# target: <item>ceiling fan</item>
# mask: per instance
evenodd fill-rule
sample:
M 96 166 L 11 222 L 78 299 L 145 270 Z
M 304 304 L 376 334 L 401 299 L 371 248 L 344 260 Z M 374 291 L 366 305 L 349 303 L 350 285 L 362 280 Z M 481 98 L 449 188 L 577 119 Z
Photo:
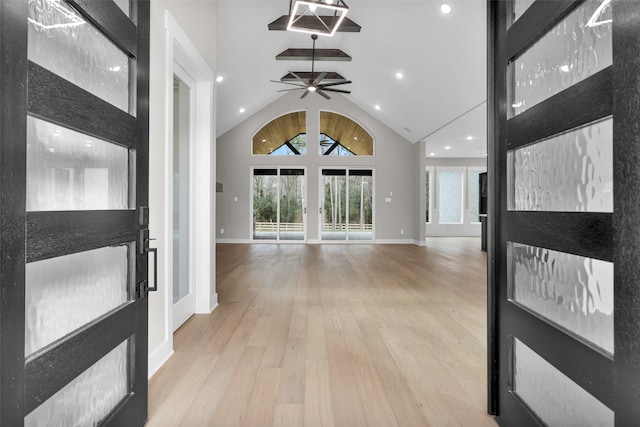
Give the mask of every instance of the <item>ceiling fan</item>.
M 312 56 L 311 79 L 306 80 L 299 75 L 293 72 L 289 72 L 300 82 L 290 82 L 279 80 L 270 80 L 273 82 L 296 86 L 295 88 L 279 90 L 278 92 L 290 91 L 303 89 L 304 91 L 300 98 L 302 99 L 311 92 L 315 92 L 327 99 L 332 99 L 326 92 L 333 92 L 350 94 L 351 92 L 347 90 L 339 89 L 332 87 L 335 86 L 353 83 L 349 80 L 344 79 L 325 83 L 321 83 L 323 79 L 327 76 L 328 72 L 320 72 L 317 77 L 314 78 L 315 74 L 314 68 L 315 58 L 315 43 L 318 36 L 312 33 L 311 37 L 313 41 Z

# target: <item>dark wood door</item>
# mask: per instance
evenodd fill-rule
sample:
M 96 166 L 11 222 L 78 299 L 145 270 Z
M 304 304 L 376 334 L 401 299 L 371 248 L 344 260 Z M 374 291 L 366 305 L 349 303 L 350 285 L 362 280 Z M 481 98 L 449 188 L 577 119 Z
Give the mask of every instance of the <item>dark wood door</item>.
M 524 426 L 529 425 L 585 426 L 592 425 L 637 425 L 640 421 L 640 362 L 639 257 L 640 239 L 638 191 L 640 186 L 640 115 L 640 2 L 619 0 L 537 1 L 489 1 L 489 50 L 492 55 L 489 68 L 489 134 L 493 144 L 490 159 L 490 300 L 496 303 L 489 309 L 489 407 L 502 425 Z
M 0 289 L 0 425 L 144 425 L 147 409 L 148 173 L 148 77 L 149 5 L 148 1 L 30 0 L 4 0 L 0 2 L 0 192 Z

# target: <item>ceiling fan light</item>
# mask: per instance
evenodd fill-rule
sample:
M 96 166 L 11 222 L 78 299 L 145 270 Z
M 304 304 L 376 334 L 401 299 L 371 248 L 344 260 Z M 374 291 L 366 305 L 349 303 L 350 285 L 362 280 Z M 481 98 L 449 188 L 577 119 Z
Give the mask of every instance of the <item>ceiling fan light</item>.
M 291 5 L 287 30 L 322 35 L 333 36 L 341 24 L 348 11 L 348 7 L 343 0 L 307 0 L 294 0 Z
M 309 90 L 310 92 L 314 92 L 318 89 L 314 86 L 310 86 L 306 89 Z

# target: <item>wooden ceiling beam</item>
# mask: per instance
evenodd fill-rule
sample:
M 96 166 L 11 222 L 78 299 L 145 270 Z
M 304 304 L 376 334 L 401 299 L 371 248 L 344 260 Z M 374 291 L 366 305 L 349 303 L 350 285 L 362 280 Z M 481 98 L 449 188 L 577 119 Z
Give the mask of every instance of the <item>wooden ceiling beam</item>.
M 343 76 L 338 73 L 334 72 L 328 72 L 326 76 L 322 79 L 322 83 L 336 82 L 342 80 L 346 80 Z M 312 79 L 312 72 L 293 71 L 296 74 L 307 81 Z M 293 76 L 291 72 L 284 76 L 280 79 L 281 81 L 294 82 L 300 82 L 300 80 Z M 313 74 L 315 78 L 323 71 L 315 71 Z
M 286 31 L 289 18 L 289 15 L 284 15 L 267 25 L 270 31 Z M 361 32 L 361 27 L 353 21 L 346 17 L 345 17 L 337 31 L 338 32 Z M 316 24 L 316 18 L 314 17 L 306 16 L 299 19 L 300 25 L 309 28 L 313 28 L 311 26 Z M 333 16 L 321 16 L 320 18 L 329 26 L 334 18 Z M 325 30 L 325 28 L 321 28 L 318 24 L 318 30 Z
M 315 61 L 351 61 L 352 57 L 339 49 L 315 49 Z M 303 60 L 310 61 L 313 57 L 312 53 L 314 49 L 296 48 L 289 48 L 276 56 L 276 60 Z

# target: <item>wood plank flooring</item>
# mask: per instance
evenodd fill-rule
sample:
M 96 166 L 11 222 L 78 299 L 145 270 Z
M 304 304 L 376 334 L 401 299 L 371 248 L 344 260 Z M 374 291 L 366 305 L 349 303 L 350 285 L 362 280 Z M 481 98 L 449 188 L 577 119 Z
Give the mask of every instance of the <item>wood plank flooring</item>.
M 486 414 L 486 255 L 479 250 L 479 238 L 429 238 L 427 248 L 410 245 L 243 245 L 221 244 L 217 246 L 217 282 L 220 306 L 210 315 L 194 315 L 174 336 L 175 355 L 152 377 L 149 387 L 149 426 L 382 426 L 496 426 L 494 419 Z

